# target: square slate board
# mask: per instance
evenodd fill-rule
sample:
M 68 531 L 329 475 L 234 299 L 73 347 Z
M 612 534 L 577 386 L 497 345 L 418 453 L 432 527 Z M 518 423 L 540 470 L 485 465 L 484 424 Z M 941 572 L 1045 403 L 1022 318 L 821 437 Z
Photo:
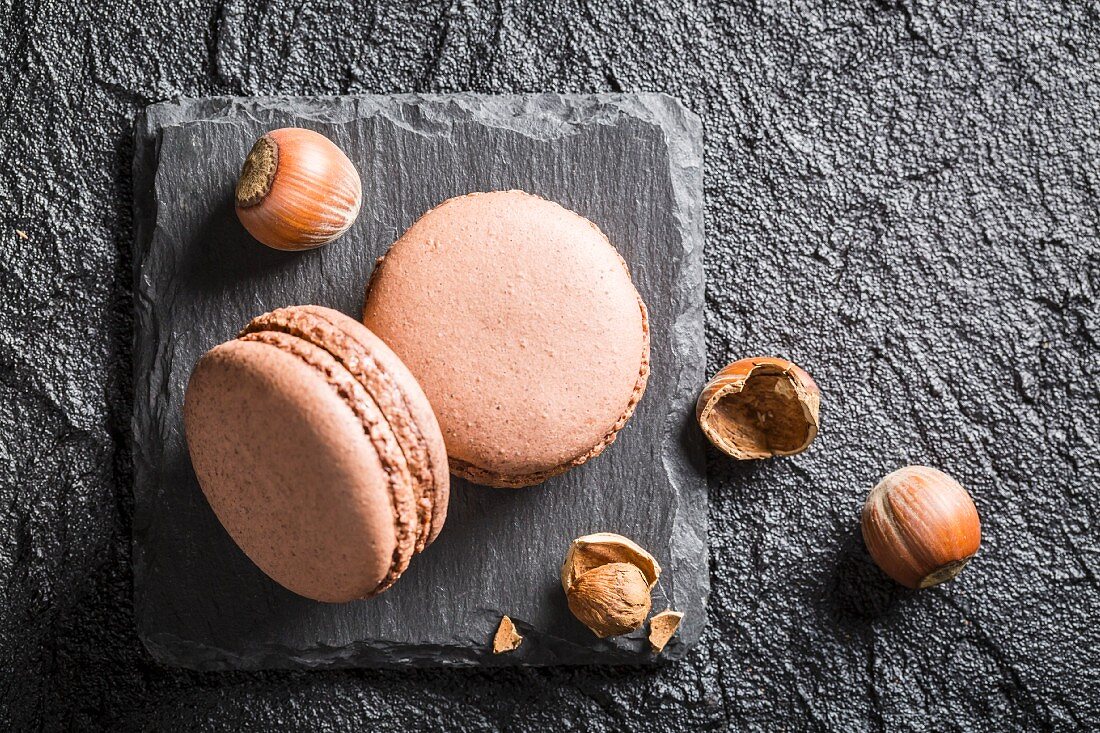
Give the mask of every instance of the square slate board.
M 708 589 L 706 537 L 707 498 L 701 435 L 693 422 L 693 400 L 704 379 L 701 125 L 696 117 L 666 95 L 524 96 L 459 95 L 187 100 L 151 106 L 137 125 L 135 171 L 136 284 L 134 455 L 135 463 L 134 578 L 137 630 L 152 655 L 162 663 L 202 669 L 415 665 L 616 664 L 652 661 L 642 631 L 601 642 L 569 614 L 557 575 L 570 539 L 597 530 L 623 533 L 653 551 L 665 569 L 654 595 L 655 612 L 669 606 L 686 613 L 684 624 L 662 658 L 680 658 L 702 633 Z M 498 491 L 454 481 L 449 517 L 439 540 L 418 557 L 394 589 L 373 600 L 340 605 L 320 604 L 294 595 L 269 580 L 237 549 L 209 509 L 191 469 L 182 430 L 181 405 L 190 370 L 203 351 L 232 337 L 252 316 L 280 306 L 316 302 L 358 316 L 374 260 L 422 213 L 448 197 L 472 191 L 520 188 L 560 202 L 598 223 L 625 258 L 651 313 L 653 373 L 640 407 L 615 444 L 597 460 L 532 489 Z M 348 234 L 330 246 L 307 253 L 276 253 L 250 239 L 231 207 L 233 185 L 246 152 L 261 133 L 285 125 L 318 129 L 344 149 L 360 171 L 364 189 L 363 213 Z M 516 653 L 493 656 L 489 643 L 502 614 L 509 614 L 527 639 Z

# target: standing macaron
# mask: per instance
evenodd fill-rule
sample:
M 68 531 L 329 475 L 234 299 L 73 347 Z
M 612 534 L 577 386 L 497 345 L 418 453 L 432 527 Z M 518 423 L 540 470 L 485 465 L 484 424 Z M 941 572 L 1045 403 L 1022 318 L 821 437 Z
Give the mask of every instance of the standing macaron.
M 423 215 L 391 248 L 372 275 L 364 309 L 363 322 L 388 343 L 408 366 L 428 395 L 441 425 L 453 473 L 474 482 L 499 487 L 519 487 L 536 484 L 596 457 L 613 442 L 643 395 L 650 367 L 648 314 L 621 256 L 594 223 L 553 202 L 516 190 L 473 194 L 450 199 Z
M 445 521 L 449 492 L 447 458 L 439 427 L 424 393 L 399 358 L 362 324 L 338 312 L 317 306 L 296 306 L 261 315 L 248 324 L 239 337 L 207 351 L 193 371 L 185 396 L 184 419 L 191 459 L 203 491 L 219 520 L 244 553 L 271 578 L 293 592 L 318 601 L 339 602 L 370 597 L 390 587 L 407 568 L 411 559 L 435 538 Z

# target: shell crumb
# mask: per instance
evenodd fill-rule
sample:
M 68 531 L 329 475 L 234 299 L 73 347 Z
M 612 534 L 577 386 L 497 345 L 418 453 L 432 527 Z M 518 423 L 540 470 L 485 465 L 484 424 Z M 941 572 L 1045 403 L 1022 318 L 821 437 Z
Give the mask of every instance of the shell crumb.
M 677 631 L 684 614 L 676 611 L 667 610 L 653 616 L 650 620 L 650 628 L 648 638 L 651 648 L 655 654 L 660 654 L 671 638 Z
M 517 631 L 513 622 L 507 615 L 503 615 L 493 641 L 493 653 L 498 654 L 510 652 L 518 648 L 524 639 Z

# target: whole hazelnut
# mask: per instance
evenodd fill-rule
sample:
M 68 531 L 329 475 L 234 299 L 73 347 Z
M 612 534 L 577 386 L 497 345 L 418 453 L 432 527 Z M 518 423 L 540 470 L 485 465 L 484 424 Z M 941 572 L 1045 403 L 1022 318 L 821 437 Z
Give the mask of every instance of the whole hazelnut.
M 980 521 L 973 499 L 958 482 L 939 470 L 922 466 L 909 466 L 889 474 L 870 492 L 862 511 L 861 524 L 862 534 L 869 553 L 879 567 L 894 580 L 910 588 L 925 588 L 950 580 L 958 574 L 980 547 L 981 535 Z
M 315 248 L 336 239 L 353 224 L 360 210 L 362 197 L 361 182 L 355 167 L 339 147 L 320 133 L 300 128 L 283 128 L 268 132 L 257 140 L 245 161 L 235 191 L 236 210 L 241 223 L 257 240 L 274 249 L 295 251 Z

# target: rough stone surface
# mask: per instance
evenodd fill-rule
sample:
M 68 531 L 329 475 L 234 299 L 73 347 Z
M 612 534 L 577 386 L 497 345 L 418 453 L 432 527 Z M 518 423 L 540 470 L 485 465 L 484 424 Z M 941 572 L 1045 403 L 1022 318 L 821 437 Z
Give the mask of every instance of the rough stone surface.
M 670 97 L 659 95 L 486 95 L 458 94 L 289 99 L 211 99 L 154 105 L 139 125 L 135 158 L 136 240 L 133 455 L 135 480 L 134 549 L 135 614 L 140 637 L 157 661 L 204 670 L 399 665 L 642 663 L 655 661 L 642 630 L 601 642 L 569 614 L 557 571 L 573 538 L 597 531 L 617 531 L 647 547 L 667 569 L 653 593 L 657 610 L 669 607 L 685 612 L 685 626 L 661 656 L 675 661 L 697 641 L 704 627 L 707 583 L 704 439 L 692 422 L 695 393 L 704 378 L 701 132 L 698 119 Z M 182 430 L 182 399 L 191 369 L 205 350 L 232 337 L 256 314 L 294 303 L 319 303 L 358 317 L 374 263 L 418 216 L 445 199 L 470 192 L 519 188 L 555 200 L 598 223 L 623 256 L 649 309 L 652 371 L 644 398 L 612 447 L 590 463 L 528 490 L 487 489 L 455 479 L 446 526 L 437 541 L 414 560 L 397 585 L 378 598 L 351 604 L 321 604 L 293 595 L 266 577 L 232 543 L 202 496 L 190 464 Z M 364 213 L 338 242 L 308 253 L 282 253 L 261 246 L 245 233 L 231 205 L 236 176 L 253 141 L 271 128 L 306 125 L 325 134 L 350 156 L 364 184 Z M 511 616 L 527 639 L 521 650 L 504 656 L 492 655 L 490 640 L 503 614 Z
M 1085 3 L 743 2 L 405 2 L 191 0 L 130 2 L 5 0 L 0 12 L 0 427 L 0 728 L 62 730 L 571 730 L 1088 730 L 1100 721 L 1100 568 L 1098 287 L 1100 19 Z M 711 372 L 733 357 L 770 352 L 791 357 L 811 372 L 824 390 L 822 434 L 807 454 L 744 466 L 709 453 L 711 587 L 709 623 L 697 647 L 678 663 L 644 668 L 200 673 L 164 668 L 150 659 L 137 637 L 131 597 L 131 176 L 133 119 L 146 104 L 176 96 L 443 92 L 665 91 L 701 115 L 705 130 L 708 366 Z M 983 550 L 956 582 L 930 591 L 908 592 L 886 582 L 869 562 L 857 532 L 858 507 L 877 478 L 911 460 L 944 468 L 972 490 L 985 524 Z

